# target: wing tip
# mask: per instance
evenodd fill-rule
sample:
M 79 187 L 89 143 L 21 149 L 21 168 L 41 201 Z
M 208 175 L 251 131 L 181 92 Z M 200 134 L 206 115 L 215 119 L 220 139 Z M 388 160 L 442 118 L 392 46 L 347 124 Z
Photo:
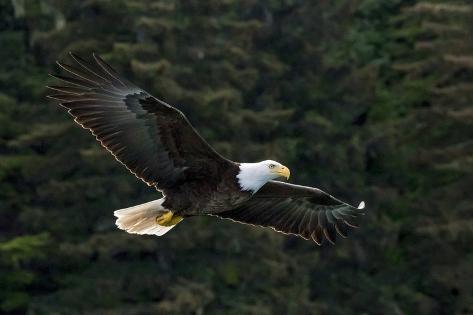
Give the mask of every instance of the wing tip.
M 358 209 L 360 210 L 365 208 L 365 202 L 363 201 L 361 201 L 357 208 Z

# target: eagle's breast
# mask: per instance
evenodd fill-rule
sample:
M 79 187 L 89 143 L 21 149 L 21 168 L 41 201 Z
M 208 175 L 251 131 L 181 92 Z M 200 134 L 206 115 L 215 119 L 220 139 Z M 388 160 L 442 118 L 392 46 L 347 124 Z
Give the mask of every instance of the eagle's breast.
M 240 171 L 238 164 L 235 164 L 221 170 L 214 175 L 193 181 L 188 181 L 170 189 L 166 190 L 166 202 L 165 206 L 180 215 L 189 216 L 207 214 L 213 214 L 233 209 L 249 199 L 252 195 L 251 191 L 242 190 L 237 177 Z

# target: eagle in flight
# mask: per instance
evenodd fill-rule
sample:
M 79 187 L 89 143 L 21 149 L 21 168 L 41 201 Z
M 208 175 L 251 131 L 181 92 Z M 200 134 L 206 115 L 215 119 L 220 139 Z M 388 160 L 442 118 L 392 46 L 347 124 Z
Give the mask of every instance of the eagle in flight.
M 203 139 L 180 110 L 151 95 L 122 77 L 100 57 L 94 54 L 91 60 L 87 61 L 71 53 L 74 65 L 57 62 L 67 75 L 51 75 L 67 84 L 47 86 L 55 92 L 50 98 L 58 100 L 79 125 L 89 130 L 106 149 L 135 176 L 162 193 L 162 198 L 139 205 L 115 211 L 116 225 L 129 233 L 163 235 L 185 218 L 200 215 L 210 215 L 256 226 L 269 227 L 279 232 L 297 235 L 321 245 L 324 239 L 334 244 L 337 234 L 345 238 L 349 229 L 357 226 L 355 220 L 358 215 L 363 214 L 364 202 L 355 207 L 339 200 L 317 188 L 295 185 L 275 180 L 279 178 L 289 178 L 290 170 L 279 162 L 268 160 L 255 163 L 242 163 L 229 160 L 219 154 Z

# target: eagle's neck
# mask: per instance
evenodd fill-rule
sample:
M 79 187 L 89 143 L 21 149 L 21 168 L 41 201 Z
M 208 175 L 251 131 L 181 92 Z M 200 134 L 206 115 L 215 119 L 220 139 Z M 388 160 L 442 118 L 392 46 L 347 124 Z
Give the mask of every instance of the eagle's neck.
M 273 178 L 266 170 L 266 167 L 265 167 L 259 163 L 240 163 L 239 168 L 239 172 L 236 176 L 241 190 L 246 191 L 250 191 L 253 193 L 257 192 L 260 188 Z

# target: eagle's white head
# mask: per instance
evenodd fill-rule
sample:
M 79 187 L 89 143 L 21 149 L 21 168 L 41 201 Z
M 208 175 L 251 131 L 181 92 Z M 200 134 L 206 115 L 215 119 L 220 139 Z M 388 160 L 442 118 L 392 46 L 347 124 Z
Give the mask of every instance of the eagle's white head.
M 257 191 L 265 184 L 269 181 L 275 179 L 279 177 L 283 177 L 289 179 L 290 174 L 290 170 L 285 166 L 276 161 L 268 160 L 255 163 L 240 163 L 240 170 L 237 176 L 238 182 L 242 190 L 247 191 L 251 191 L 253 194 Z

